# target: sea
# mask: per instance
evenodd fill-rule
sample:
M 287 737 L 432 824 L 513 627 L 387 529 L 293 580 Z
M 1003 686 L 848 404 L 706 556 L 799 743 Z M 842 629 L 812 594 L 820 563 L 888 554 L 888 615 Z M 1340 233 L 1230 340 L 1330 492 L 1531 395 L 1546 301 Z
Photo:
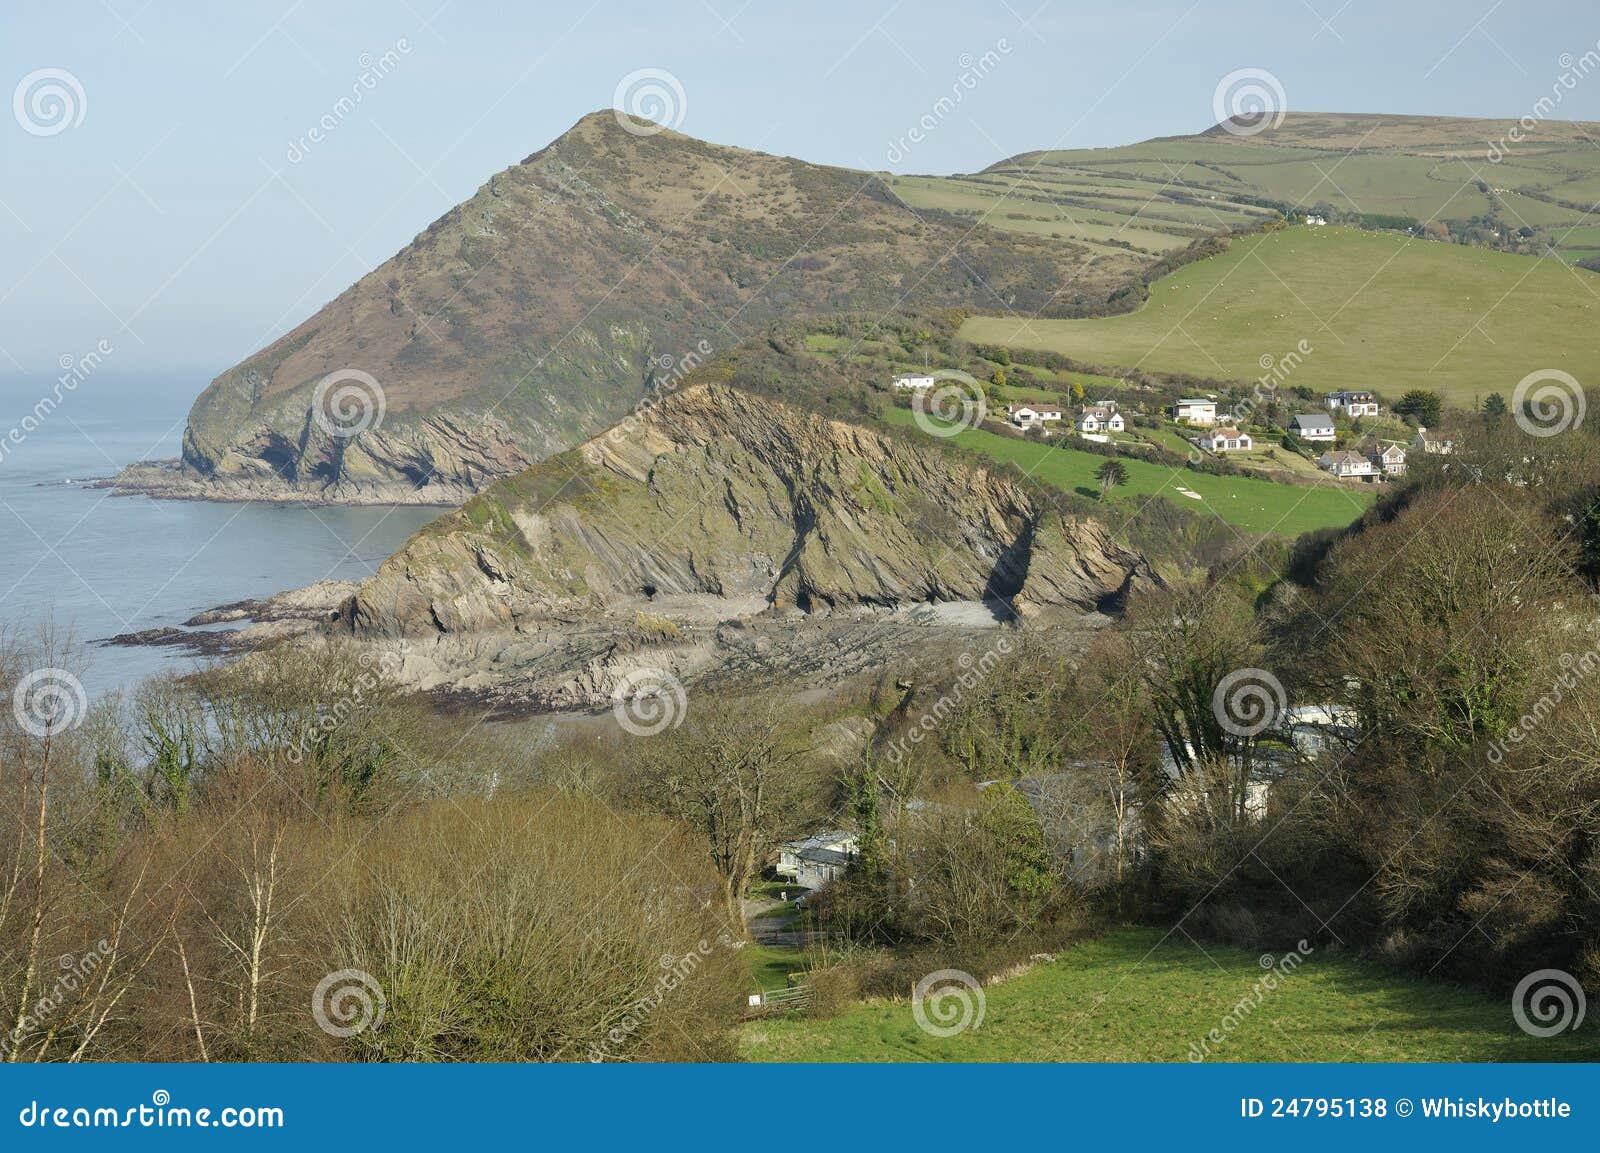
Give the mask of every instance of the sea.
M 259 598 L 326 578 L 363 579 L 440 509 L 409 506 L 353 507 L 159 500 L 141 496 L 116 496 L 88 484 L 135 461 L 178 456 L 187 410 L 208 381 L 204 375 L 116 376 L 103 369 L 65 391 L 52 373 L 0 376 L 0 629 L 11 642 L 30 643 L 45 630 L 58 639 L 71 637 L 72 670 L 92 697 L 133 686 L 150 675 L 194 668 L 198 658 L 170 648 L 108 646 L 100 642 L 114 635 L 179 624 L 201 610 L 247 598 Z M 35 419 L 38 401 L 60 402 Z

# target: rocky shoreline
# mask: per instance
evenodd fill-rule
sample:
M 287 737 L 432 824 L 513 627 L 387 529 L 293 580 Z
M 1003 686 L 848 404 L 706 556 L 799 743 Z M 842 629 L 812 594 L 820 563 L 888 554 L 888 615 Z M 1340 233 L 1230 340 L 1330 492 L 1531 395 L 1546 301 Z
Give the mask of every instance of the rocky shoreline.
M 358 582 L 329 579 L 261 599 L 245 599 L 199 612 L 175 627 L 169 626 L 113 635 L 95 643 L 118 647 L 165 647 L 185 649 L 198 656 L 238 656 L 280 641 L 310 634 L 337 617 L 340 607 L 359 588 Z M 243 628 L 218 628 L 230 624 L 244 624 Z
M 424 489 L 395 482 L 378 482 L 360 486 L 341 484 L 313 489 L 299 487 L 278 479 L 238 478 L 223 480 L 202 477 L 177 458 L 132 463 L 113 476 L 89 479 L 85 487 L 112 490 L 112 496 L 142 495 L 157 499 L 237 503 L 269 503 L 320 506 L 357 505 L 407 505 L 445 509 L 457 507 L 478 491 L 476 486 L 435 483 Z

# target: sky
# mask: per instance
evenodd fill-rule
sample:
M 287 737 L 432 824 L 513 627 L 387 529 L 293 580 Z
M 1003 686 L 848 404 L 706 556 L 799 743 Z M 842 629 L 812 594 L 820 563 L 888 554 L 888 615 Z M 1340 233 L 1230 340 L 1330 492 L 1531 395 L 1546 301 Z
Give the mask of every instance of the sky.
M 1591 2 L 1540 3 L 1536 19 L 1506 1 L 1280 0 L 1272 3 L 863 0 L 513 3 L 466 0 L 164 2 L 160 0 L 6 0 L 0 7 L 0 93 L 12 94 L 12 116 L 0 115 L 0 375 L 56 376 L 58 364 L 105 346 L 119 371 L 213 376 L 293 327 L 501 170 L 547 144 L 583 115 L 622 100 L 703 139 L 850 167 L 936 173 L 974 171 L 1023 150 L 1121 144 L 1210 127 L 1220 81 L 1243 69 L 1266 71 L 1288 109 L 1516 118 L 1529 113 L 1569 64 L 1600 42 L 1600 10 Z M 1600 120 L 1600 73 L 1564 93 L 1560 118 Z M 936 102 L 978 71 L 958 107 L 910 147 L 899 147 Z

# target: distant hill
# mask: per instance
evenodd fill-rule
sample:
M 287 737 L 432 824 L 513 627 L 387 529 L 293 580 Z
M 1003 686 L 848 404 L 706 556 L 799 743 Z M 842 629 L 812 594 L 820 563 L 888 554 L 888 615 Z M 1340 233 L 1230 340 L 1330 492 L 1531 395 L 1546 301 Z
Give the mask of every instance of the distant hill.
M 192 406 L 180 466 L 130 468 L 120 483 L 160 494 L 214 498 L 459 503 L 494 479 L 578 443 L 618 418 L 654 387 L 764 331 L 772 321 L 806 315 L 953 306 L 1003 319 L 971 321 L 975 338 L 1068 348 L 1044 321 L 1127 311 L 1145 297 L 1142 285 L 1219 246 L 1209 240 L 1301 212 L 1367 228 L 1573 261 L 1599 256 L 1600 126 L 1546 120 L 1529 130 L 1507 121 L 1291 112 L 1275 125 L 1235 123 L 1120 148 L 1026 153 L 969 176 L 921 177 L 854 172 L 698 141 L 667 130 L 639 136 L 606 111 L 586 117 L 555 142 L 499 175 L 293 331 L 218 377 Z M 1173 371 L 1251 375 L 1246 362 L 1283 349 L 1252 341 L 1224 366 L 1165 347 L 1152 352 Z M 1212 340 L 1198 317 L 1189 336 L 1203 346 Z M 1140 356 L 1105 355 L 1105 363 L 1140 363 Z M 1495 321 L 1518 320 L 1508 305 Z
M 1413 116 L 1290 112 L 1277 123 L 1232 120 L 1197 135 L 1159 138 L 1124 147 L 1025 153 L 937 187 L 946 204 L 965 196 L 967 210 L 983 212 L 1005 197 L 990 219 L 999 227 L 1052 232 L 1115 256 L 1128 244 L 1153 252 L 1234 227 L 1267 212 L 1294 209 L 1369 226 L 1422 228 L 1428 222 L 1474 244 L 1542 254 L 1553 249 L 1569 262 L 1600 254 L 1600 155 L 1600 124 L 1544 119 L 1528 129 L 1513 121 Z M 905 190 L 890 182 L 911 204 L 928 203 L 928 196 L 914 179 Z
M 585 118 L 554 143 L 493 178 L 471 198 L 433 223 L 408 246 L 278 341 L 216 378 L 192 407 L 179 471 L 129 473 L 127 483 L 182 494 L 227 498 L 458 502 L 490 480 L 584 439 L 635 405 L 651 383 L 748 337 L 776 318 L 840 308 L 874 312 L 905 306 L 1013 307 L 1057 316 L 1067 307 L 1056 296 L 1067 283 L 1105 295 L 1118 281 L 1113 273 L 1085 275 L 1081 247 L 1007 234 L 905 206 L 874 176 L 698 141 L 670 131 L 635 135 L 608 110 Z M 334 436 L 317 416 L 347 389 L 339 416 L 358 420 L 374 412 L 369 378 L 382 388 L 383 420 L 353 436 Z M 336 379 L 318 395 L 319 382 L 346 369 L 367 375 Z

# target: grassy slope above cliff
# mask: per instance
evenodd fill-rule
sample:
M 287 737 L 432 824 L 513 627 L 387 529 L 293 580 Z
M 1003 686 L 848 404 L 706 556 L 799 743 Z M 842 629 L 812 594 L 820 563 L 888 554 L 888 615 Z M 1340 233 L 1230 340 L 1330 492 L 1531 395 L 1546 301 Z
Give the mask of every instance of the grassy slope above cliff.
M 972 318 L 961 331 L 976 342 L 1045 350 L 1096 363 L 1251 380 L 1263 375 L 1263 357 L 1280 358 L 1306 340 L 1311 348 L 1282 383 L 1316 389 L 1371 388 L 1392 400 L 1409 388 L 1431 388 L 1464 407 L 1492 391 L 1508 396 L 1520 379 L 1537 368 L 1560 368 L 1586 380 L 1600 372 L 1600 350 L 1590 336 L 1600 319 L 1600 276 L 1560 264 L 1462 246 L 1340 228 L 1297 227 L 1270 234 L 1235 239 L 1225 254 L 1191 265 L 1152 285 L 1149 301 L 1133 314 L 1089 320 Z

